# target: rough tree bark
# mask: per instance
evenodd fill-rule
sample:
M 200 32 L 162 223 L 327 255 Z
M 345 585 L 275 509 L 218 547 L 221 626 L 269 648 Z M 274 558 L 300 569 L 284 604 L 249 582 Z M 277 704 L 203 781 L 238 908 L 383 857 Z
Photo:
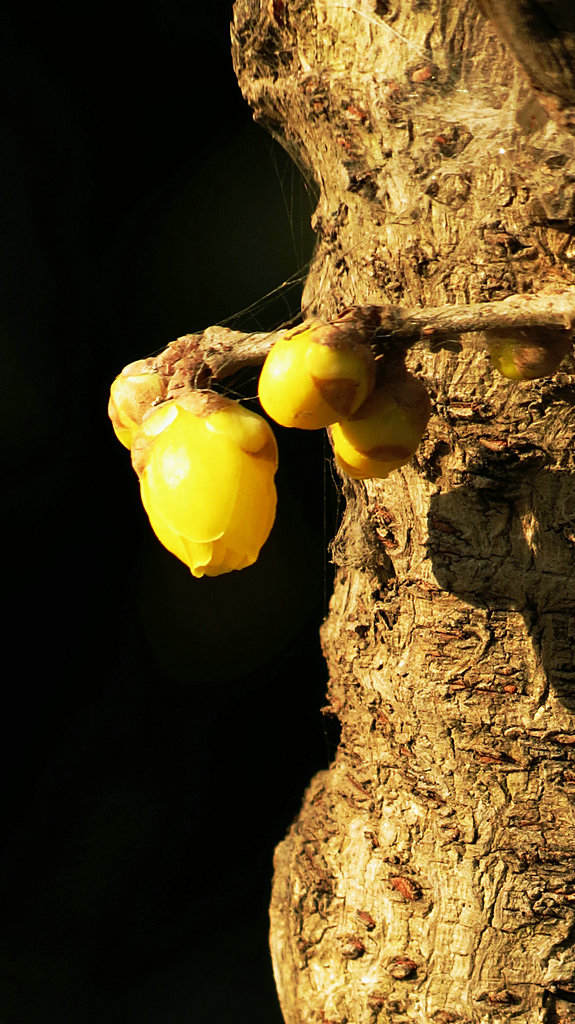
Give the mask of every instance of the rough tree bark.
M 532 383 L 510 383 L 494 373 L 482 346 L 456 337 L 443 346 L 414 345 L 407 364 L 428 386 L 435 410 L 424 442 L 411 464 L 383 481 L 341 482 L 348 506 L 333 550 L 338 574 L 322 641 L 330 672 L 328 712 L 341 720 L 341 742 L 332 767 L 312 780 L 297 821 L 277 851 L 270 927 L 274 968 L 285 1024 L 355 1024 L 468 1021 L 575 1021 L 575 619 L 575 498 L 573 464 L 575 365 L 569 356 L 555 377 Z M 235 0 L 232 50 L 241 87 L 259 120 L 282 142 L 320 191 L 314 222 L 319 245 L 303 298 L 307 313 L 332 316 L 351 304 L 434 306 L 482 302 L 575 284 L 573 17 L 562 3 L 476 3 L 464 0 Z

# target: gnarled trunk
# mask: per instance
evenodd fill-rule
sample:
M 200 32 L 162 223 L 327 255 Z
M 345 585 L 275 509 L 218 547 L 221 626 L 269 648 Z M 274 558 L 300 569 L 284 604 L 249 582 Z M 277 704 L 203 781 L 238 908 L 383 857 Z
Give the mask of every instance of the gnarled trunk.
M 422 343 L 409 350 L 408 365 L 427 385 L 435 409 L 424 441 L 412 463 L 382 481 L 342 482 L 348 506 L 334 548 L 338 576 L 322 638 L 330 672 L 329 707 L 341 722 L 341 742 L 332 767 L 312 780 L 298 819 L 276 853 L 271 938 L 275 975 L 286 1024 L 404 1022 L 575 1020 L 575 665 L 575 498 L 573 460 L 575 378 L 570 356 L 554 378 L 515 384 L 495 374 L 483 347 L 466 337 L 436 348 Z M 542 5 L 555 59 L 549 71 L 547 40 L 530 39 L 526 5 L 509 4 L 502 34 L 470 0 L 355 0 L 236 0 L 233 34 L 235 63 L 243 92 L 260 119 L 320 187 L 315 223 L 319 245 L 304 297 L 306 312 L 330 316 L 353 304 L 439 305 L 480 302 L 575 284 L 575 246 L 572 233 L 575 158 L 569 68 L 561 79 L 561 55 L 573 53 L 572 36 L 548 28 L 562 5 Z M 529 69 L 535 88 L 502 37 Z

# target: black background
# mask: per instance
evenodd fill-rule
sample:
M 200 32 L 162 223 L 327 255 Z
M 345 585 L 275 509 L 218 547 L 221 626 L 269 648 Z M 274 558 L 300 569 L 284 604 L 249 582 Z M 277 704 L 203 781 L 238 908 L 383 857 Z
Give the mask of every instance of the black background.
M 327 765 L 330 753 L 320 712 L 327 677 L 317 637 L 330 580 L 325 552 L 335 510 L 325 511 L 324 476 L 331 487 L 323 438 L 280 430 L 279 519 L 257 565 L 239 574 L 197 581 L 156 543 L 143 512 L 128 454 L 115 439 L 106 416 L 108 385 L 124 364 L 158 350 L 174 337 L 229 318 L 287 279 L 311 255 L 311 198 L 283 153 L 253 122 L 235 81 L 229 53 L 230 2 L 142 2 L 137 9 L 57 1 L 32 10 L 11 1 L 4 10 L 0 65 L 2 83 L 0 332 L 2 357 L 4 667 L 1 727 L 2 835 L 0 846 L 0 1021 L 4 1024 L 129 1024 L 280 1023 L 267 947 L 267 912 L 274 846 L 288 829 L 312 772 Z M 294 290 L 232 326 L 270 328 L 298 309 Z

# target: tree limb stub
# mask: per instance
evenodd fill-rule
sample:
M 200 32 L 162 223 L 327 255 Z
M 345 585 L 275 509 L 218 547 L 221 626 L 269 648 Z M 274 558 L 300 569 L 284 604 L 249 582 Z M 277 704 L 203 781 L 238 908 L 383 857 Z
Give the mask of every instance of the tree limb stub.
M 358 327 L 369 324 L 373 333 L 373 346 L 378 355 L 399 347 L 410 347 L 419 342 L 435 345 L 467 333 L 488 330 L 502 331 L 523 328 L 540 328 L 572 331 L 575 327 L 575 288 L 554 294 L 544 293 L 512 296 L 503 300 L 476 304 L 405 309 L 388 305 L 377 307 L 354 307 L 341 315 L 350 323 L 357 322 Z M 188 385 L 191 378 L 197 386 L 203 386 L 210 379 L 225 379 L 248 367 L 261 365 L 274 344 L 288 333 L 285 329 L 267 333 L 246 333 L 212 325 L 201 334 L 184 335 L 172 342 L 154 361 L 156 368 L 170 378 L 170 393 Z

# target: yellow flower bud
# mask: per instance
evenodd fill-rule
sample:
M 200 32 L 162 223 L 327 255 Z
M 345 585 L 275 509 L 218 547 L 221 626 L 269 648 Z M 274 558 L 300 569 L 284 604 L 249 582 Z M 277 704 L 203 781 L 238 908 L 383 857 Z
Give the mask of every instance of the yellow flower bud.
M 356 479 L 384 478 L 393 470 L 408 462 L 421 440 L 429 418 L 431 407 L 426 389 L 420 381 L 407 374 L 399 380 L 390 382 L 378 387 L 357 412 L 348 419 L 332 426 L 331 433 L 336 460 L 341 469 L 349 476 Z
M 571 332 L 544 328 L 523 328 L 508 331 L 504 334 L 500 331 L 485 331 L 484 334 L 491 360 L 496 369 L 506 378 L 517 381 L 528 381 L 554 374 L 572 344 Z
M 125 447 L 131 448 L 134 436 L 146 414 L 155 402 L 165 397 L 166 387 L 162 377 L 153 367 L 153 361 L 145 359 L 129 364 L 115 380 L 111 386 L 108 413 L 117 437 Z
M 261 406 L 274 420 L 284 426 L 306 429 L 319 429 L 348 416 L 356 410 L 372 391 L 374 383 L 374 360 L 370 349 L 363 341 L 361 335 L 347 325 L 314 322 L 303 327 L 299 327 L 275 343 L 267 357 L 261 372 L 258 389 Z
M 142 500 L 154 531 L 165 547 L 183 561 L 196 577 L 218 575 L 253 564 L 270 532 L 275 518 L 276 498 L 274 475 L 277 468 L 277 446 L 271 429 L 264 419 L 235 402 L 209 392 L 192 392 L 157 407 L 146 418 L 133 445 L 133 464 L 140 478 Z

